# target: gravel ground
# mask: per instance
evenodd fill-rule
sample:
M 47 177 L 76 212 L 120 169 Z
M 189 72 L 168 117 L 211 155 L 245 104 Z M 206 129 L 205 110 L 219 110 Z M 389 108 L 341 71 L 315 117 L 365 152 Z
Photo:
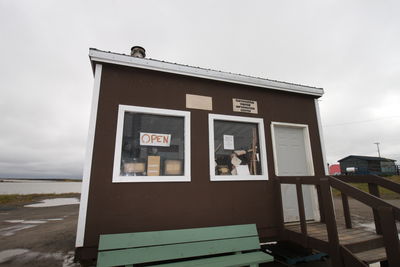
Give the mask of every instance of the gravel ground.
M 8 266 L 12 267 L 23 266 L 58 266 L 71 267 L 79 265 L 73 263 L 75 237 L 79 205 L 75 204 L 73 205 L 67 205 L 51 207 L 25 207 L 21 205 L 17 206 L 0 206 L 0 266 Z
M 72 267 L 80 265 L 73 262 L 75 237 L 79 205 L 74 204 L 51 207 L 24 207 L 23 205 L 15 206 L 0 206 L 0 266 L 7 266 L 11 267 L 28 266 L 36 267 L 43 266 L 55 266 Z M 352 217 L 354 225 L 363 225 L 366 227 L 373 227 L 373 216 L 370 208 L 355 200 L 349 198 Z M 338 223 L 344 223 L 340 197 L 334 199 Z M 298 266 L 330 266 L 325 263 L 312 263 L 310 264 L 303 264 Z M 400 200 L 390 200 L 395 205 L 400 206 Z M 284 266 L 276 263 L 267 266 L 273 267 Z

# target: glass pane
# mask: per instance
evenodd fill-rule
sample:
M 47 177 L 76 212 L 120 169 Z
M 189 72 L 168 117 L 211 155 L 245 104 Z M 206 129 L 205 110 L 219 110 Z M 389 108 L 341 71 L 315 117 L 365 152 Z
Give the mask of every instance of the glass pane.
M 248 123 L 214 120 L 214 138 L 215 172 L 216 175 L 262 175 L 261 165 L 260 161 L 259 142 L 258 124 L 254 123 Z
M 121 176 L 180 176 L 184 175 L 184 117 L 178 117 L 148 114 L 129 112 L 125 112 L 122 143 L 121 162 Z

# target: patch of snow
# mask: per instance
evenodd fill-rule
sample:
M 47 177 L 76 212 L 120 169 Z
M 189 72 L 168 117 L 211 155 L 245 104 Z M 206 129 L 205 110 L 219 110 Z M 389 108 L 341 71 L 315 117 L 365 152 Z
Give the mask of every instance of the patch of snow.
M 25 253 L 29 251 L 30 250 L 24 249 L 10 249 L 8 250 L 0 251 L 0 263 L 2 263 L 6 262 L 10 260 L 14 257 Z
M 64 256 L 64 259 L 62 267 L 77 267 L 81 265 L 79 263 L 75 263 L 74 260 L 74 253 L 75 252 L 71 251 L 67 253 L 68 254 Z
M 17 225 L 8 227 L 0 229 L 0 235 L 3 236 L 11 236 L 13 235 L 18 231 L 31 228 L 37 226 L 35 225 L 27 225 L 19 224 Z
M 52 199 L 46 199 L 40 202 L 40 203 L 26 205 L 23 207 L 49 207 L 66 205 L 70 205 L 79 204 L 79 200 L 76 198 L 56 198 Z

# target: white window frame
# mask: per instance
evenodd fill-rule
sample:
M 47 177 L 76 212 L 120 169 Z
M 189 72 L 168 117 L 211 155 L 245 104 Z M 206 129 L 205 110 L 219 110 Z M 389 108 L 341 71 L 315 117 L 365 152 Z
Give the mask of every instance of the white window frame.
M 278 167 L 277 156 L 276 140 L 275 133 L 275 126 L 281 126 L 295 128 L 299 128 L 303 130 L 304 141 L 307 159 L 307 165 L 309 174 L 306 176 L 314 176 L 315 174 L 314 169 L 312 152 L 309 132 L 309 128 L 307 124 L 286 123 L 282 122 L 273 122 L 275 121 L 271 122 L 271 128 L 272 144 L 274 160 L 275 175 L 280 176 Z
M 123 105 L 119 105 L 118 112 L 118 118 L 116 136 L 113 170 L 113 176 L 112 183 L 139 182 L 190 182 L 191 180 L 190 150 L 191 146 L 190 141 L 190 112 L 177 110 L 153 108 L 137 106 Z M 135 112 L 144 114 L 148 114 L 180 117 L 184 118 L 184 175 L 180 176 L 121 176 L 120 173 L 121 156 L 124 118 L 125 112 Z
M 262 118 L 247 117 L 215 114 L 209 114 L 209 157 L 210 179 L 212 181 L 241 181 L 264 180 L 268 180 L 268 175 L 267 158 L 265 136 L 264 123 Z M 216 120 L 249 123 L 254 123 L 258 125 L 258 130 L 260 151 L 261 165 L 262 175 L 215 175 L 215 154 L 214 150 L 215 146 L 214 141 L 214 121 Z

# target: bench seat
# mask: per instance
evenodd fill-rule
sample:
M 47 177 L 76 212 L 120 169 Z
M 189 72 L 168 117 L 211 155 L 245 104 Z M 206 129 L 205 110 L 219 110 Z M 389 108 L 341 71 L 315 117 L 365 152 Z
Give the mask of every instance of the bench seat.
M 260 263 L 273 261 L 273 257 L 260 251 L 259 239 L 255 224 L 224 226 L 200 228 L 146 232 L 102 235 L 100 236 L 99 249 L 97 264 L 98 267 L 124 266 L 131 266 L 134 264 L 146 264 L 153 263 L 159 266 L 239 266 L 247 265 L 256 266 Z M 177 260 L 177 262 L 162 264 L 162 262 Z
M 215 257 L 195 260 L 180 262 L 164 264 L 156 265 L 151 265 L 154 267 L 190 267 L 199 266 L 226 267 L 230 266 L 233 267 L 238 267 L 247 265 L 251 266 L 256 265 L 260 263 L 264 263 L 274 261 L 272 256 L 260 251 L 256 251 L 258 252 L 254 252 L 239 254 L 224 256 Z

